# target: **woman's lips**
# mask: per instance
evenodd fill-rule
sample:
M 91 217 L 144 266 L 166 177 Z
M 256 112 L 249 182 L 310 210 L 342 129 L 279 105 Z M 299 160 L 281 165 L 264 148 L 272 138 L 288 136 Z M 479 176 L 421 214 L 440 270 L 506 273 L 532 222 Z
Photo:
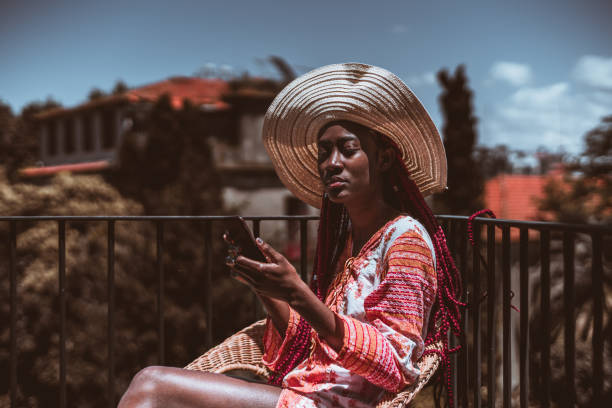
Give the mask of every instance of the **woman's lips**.
M 328 188 L 333 189 L 339 188 L 341 187 L 346 183 L 343 181 L 334 181 L 328 184 Z

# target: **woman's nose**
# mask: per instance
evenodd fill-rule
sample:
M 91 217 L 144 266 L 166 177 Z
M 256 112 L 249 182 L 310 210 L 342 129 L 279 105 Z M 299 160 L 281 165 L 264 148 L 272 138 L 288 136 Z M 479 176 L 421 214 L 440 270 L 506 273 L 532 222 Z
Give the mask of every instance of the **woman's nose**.
M 326 162 L 326 167 L 332 169 L 337 169 L 342 167 L 341 155 L 339 151 L 336 149 L 334 149 L 329 156 L 327 161 Z

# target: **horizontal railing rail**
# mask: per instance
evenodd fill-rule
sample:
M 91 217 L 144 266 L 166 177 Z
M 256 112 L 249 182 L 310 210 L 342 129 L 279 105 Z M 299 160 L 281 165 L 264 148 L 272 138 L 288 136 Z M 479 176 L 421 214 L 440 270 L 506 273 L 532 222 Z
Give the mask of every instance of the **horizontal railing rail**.
M 567 393 L 565 403 L 572 407 L 576 401 L 575 323 L 576 299 L 574 294 L 575 276 L 575 245 L 578 234 L 589 236 L 592 289 L 592 400 L 597 401 L 603 394 L 604 256 L 604 242 L 612 236 L 612 228 L 606 226 L 547 222 L 476 218 L 472 222 L 473 244 L 467 239 L 468 216 L 441 215 L 437 217 L 446 232 L 450 249 L 463 275 L 463 298 L 468 304 L 463 313 L 462 351 L 453 356 L 452 384 L 456 391 L 453 395 L 455 406 L 514 406 L 513 391 L 518 388 L 518 405 L 526 408 L 531 400 L 539 401 L 543 407 L 551 404 L 551 257 L 556 255 L 551 252 L 552 234 L 559 235 L 562 247 L 563 281 L 564 376 Z M 209 347 L 213 342 L 211 281 L 212 225 L 227 220 L 233 216 L 106 216 L 0 216 L 0 222 L 8 223 L 8 257 L 10 320 L 9 363 L 9 395 L 12 407 L 16 406 L 18 385 L 17 310 L 19 299 L 17 291 L 17 233 L 19 223 L 51 221 L 58 225 L 58 256 L 57 269 L 59 297 L 59 406 L 63 408 L 67 405 L 66 384 L 66 225 L 72 222 L 105 222 L 107 226 L 107 354 L 108 406 L 116 406 L 115 393 L 115 223 L 120 222 L 151 222 L 155 224 L 157 288 L 157 332 L 158 342 L 157 359 L 159 364 L 165 363 L 164 290 L 165 273 L 163 260 L 165 223 L 172 222 L 204 223 L 204 250 L 207 263 L 205 275 L 206 342 Z M 299 273 L 306 280 L 308 263 L 308 223 L 319 219 L 315 216 L 243 216 L 252 223 L 254 235 L 259 236 L 262 223 L 272 221 L 296 221 L 299 225 Z M 530 319 L 534 306 L 528 301 L 534 292 L 530 279 L 535 270 L 529 259 L 530 248 L 537 250 L 539 289 L 539 342 L 542 346 L 538 355 L 533 352 L 530 337 L 533 323 Z M 514 289 L 520 297 L 518 330 L 513 330 L 511 314 Z M 514 387 L 512 363 L 518 359 L 518 385 Z M 529 369 L 538 358 L 539 372 L 535 381 Z M 497 327 L 502 322 L 501 354 L 498 350 Z M 495 394 L 500 376 L 502 390 L 500 398 Z M 513 340 L 518 336 L 518 354 L 513 348 Z M 518 274 L 518 287 L 513 289 L 513 278 Z M 259 316 L 259 307 L 254 307 L 253 319 Z M 498 353 L 501 358 L 501 372 L 498 376 Z M 538 389 L 530 391 L 531 384 L 537 384 Z

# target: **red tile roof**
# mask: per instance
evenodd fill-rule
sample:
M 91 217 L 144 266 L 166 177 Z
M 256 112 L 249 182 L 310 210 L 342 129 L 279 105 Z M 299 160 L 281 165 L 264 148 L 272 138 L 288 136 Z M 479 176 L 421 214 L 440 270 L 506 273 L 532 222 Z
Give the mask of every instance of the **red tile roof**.
M 170 95 L 172 105 L 177 109 L 181 107 L 184 99 L 189 99 L 194 105 L 206 105 L 215 110 L 228 108 L 230 106 L 221 100 L 222 96 L 229 91 L 229 86 L 227 82 L 221 79 L 206 79 L 194 77 L 175 77 L 169 79 L 141 87 L 128 90 L 125 94 L 129 101 L 147 100 L 153 101 L 165 94 Z
M 538 202 L 543 197 L 545 185 L 552 179 L 560 179 L 561 170 L 557 169 L 547 174 L 541 175 L 501 174 L 487 181 L 484 188 L 485 192 L 484 197 L 485 203 L 485 207 L 492 210 L 498 218 L 517 220 L 542 220 L 542 215 L 538 209 Z M 519 235 L 519 230 L 511 229 L 511 237 L 514 241 Z M 530 238 L 533 236 L 530 230 Z
M 486 207 L 492 210 L 500 218 L 520 220 L 535 220 L 538 212 L 537 201 L 542 195 L 544 186 L 547 180 L 547 176 L 541 175 L 529 175 L 503 174 L 487 181 L 485 185 L 485 201 Z
M 124 102 L 155 101 L 165 94 L 169 95 L 173 107 L 179 109 L 182 105 L 184 99 L 189 99 L 193 104 L 203 106 L 210 110 L 223 110 L 229 108 L 229 104 L 222 100 L 222 96 L 230 92 L 229 82 L 216 78 L 174 77 L 161 81 L 131 89 L 121 94 L 106 96 L 95 100 L 89 101 L 72 108 L 60 108 L 47 111 L 37 115 L 37 119 L 44 119 L 58 115 L 84 110 L 99 106 Z

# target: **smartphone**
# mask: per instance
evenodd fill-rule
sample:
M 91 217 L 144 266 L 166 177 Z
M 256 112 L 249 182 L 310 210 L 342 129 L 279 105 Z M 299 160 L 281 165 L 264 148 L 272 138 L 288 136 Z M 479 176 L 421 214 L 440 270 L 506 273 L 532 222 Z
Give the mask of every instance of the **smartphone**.
M 243 218 L 239 216 L 233 218 L 224 222 L 225 232 L 232 243 L 229 245 L 234 245 L 237 249 L 237 253 L 253 260 L 264 263 L 268 262 L 263 254 L 257 245 L 253 234 Z

